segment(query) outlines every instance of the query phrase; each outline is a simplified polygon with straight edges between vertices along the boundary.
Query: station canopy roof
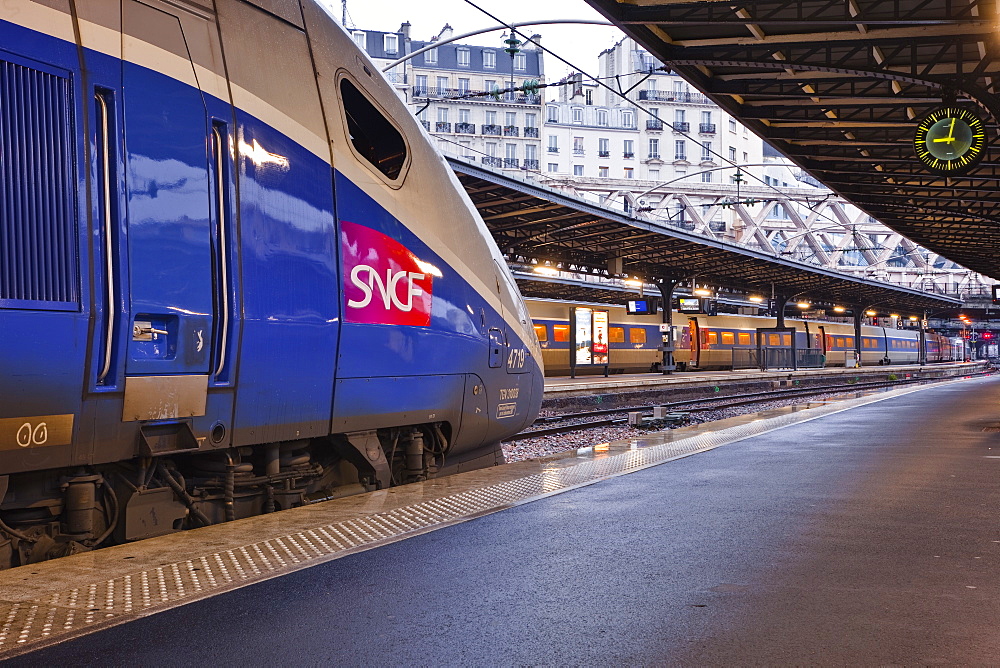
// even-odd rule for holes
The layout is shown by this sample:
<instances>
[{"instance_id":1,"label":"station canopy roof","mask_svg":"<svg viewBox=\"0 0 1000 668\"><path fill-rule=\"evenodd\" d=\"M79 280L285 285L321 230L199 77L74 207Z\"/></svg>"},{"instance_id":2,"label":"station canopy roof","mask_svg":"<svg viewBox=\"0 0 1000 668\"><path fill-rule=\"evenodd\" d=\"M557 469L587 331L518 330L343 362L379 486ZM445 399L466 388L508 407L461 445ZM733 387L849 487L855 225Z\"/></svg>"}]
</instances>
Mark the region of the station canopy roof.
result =
<instances>
[{"instance_id":1,"label":"station canopy roof","mask_svg":"<svg viewBox=\"0 0 1000 668\"><path fill-rule=\"evenodd\" d=\"M923 311L938 311L960 305L959 301L914 290L848 276L822 267L803 263L628 216L533 183L511 177L453 158L448 160L498 244L513 264L559 262L569 271L607 273L610 259L623 258L623 272L651 281L659 279L697 279L698 283L769 296L773 292L789 297L800 296L816 302L893 309L915 315ZM540 280L530 287L521 280L524 296L615 301L613 288Z\"/></svg>"},{"instance_id":2,"label":"station canopy roof","mask_svg":"<svg viewBox=\"0 0 1000 668\"><path fill-rule=\"evenodd\" d=\"M1000 149L997 138L1000 109L1000 29L997 0L750 0L738 3L712 0L586 0L650 52L824 184L904 236L975 271L1000 279ZM933 110L951 102L975 110L986 120L988 145L983 163L963 176L940 177L931 173L918 161L912 144L917 123Z\"/></svg>"}]
</instances>

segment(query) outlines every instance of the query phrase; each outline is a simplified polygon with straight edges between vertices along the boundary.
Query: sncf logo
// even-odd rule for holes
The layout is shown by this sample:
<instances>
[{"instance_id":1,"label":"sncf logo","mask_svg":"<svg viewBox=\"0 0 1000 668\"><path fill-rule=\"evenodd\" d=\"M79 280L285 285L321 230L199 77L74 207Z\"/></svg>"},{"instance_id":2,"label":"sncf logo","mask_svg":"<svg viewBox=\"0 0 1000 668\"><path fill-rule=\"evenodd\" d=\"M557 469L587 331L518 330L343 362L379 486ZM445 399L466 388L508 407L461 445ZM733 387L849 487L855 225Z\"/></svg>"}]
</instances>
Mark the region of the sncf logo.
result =
<instances>
[{"instance_id":1,"label":"sncf logo","mask_svg":"<svg viewBox=\"0 0 1000 668\"><path fill-rule=\"evenodd\" d=\"M426 326L430 325L434 268L420 261L411 251L394 239L370 228L353 223L341 221L341 244L345 301L344 321L356 323Z\"/></svg>"}]
</instances>

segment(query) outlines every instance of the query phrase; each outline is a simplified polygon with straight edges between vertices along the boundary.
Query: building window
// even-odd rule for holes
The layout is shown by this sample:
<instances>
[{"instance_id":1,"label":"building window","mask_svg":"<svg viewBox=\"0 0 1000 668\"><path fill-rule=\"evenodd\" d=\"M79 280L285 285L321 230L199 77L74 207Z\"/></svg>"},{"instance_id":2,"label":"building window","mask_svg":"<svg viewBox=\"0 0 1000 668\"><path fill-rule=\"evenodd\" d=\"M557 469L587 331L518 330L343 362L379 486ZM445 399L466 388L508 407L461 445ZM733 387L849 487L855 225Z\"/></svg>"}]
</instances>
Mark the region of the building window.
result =
<instances>
[{"instance_id":1,"label":"building window","mask_svg":"<svg viewBox=\"0 0 1000 668\"><path fill-rule=\"evenodd\" d=\"M398 39L397 35L393 34L385 34L384 37L384 49L387 54L396 54L398 51Z\"/></svg>"},{"instance_id":2,"label":"building window","mask_svg":"<svg viewBox=\"0 0 1000 668\"><path fill-rule=\"evenodd\" d=\"M436 47L425 52L424 53L424 60L425 64L437 64L438 60L438 51Z\"/></svg>"},{"instance_id":3,"label":"building window","mask_svg":"<svg viewBox=\"0 0 1000 668\"><path fill-rule=\"evenodd\" d=\"M588 89L585 93L585 104L588 105L592 105L593 103L593 91Z\"/></svg>"},{"instance_id":4,"label":"building window","mask_svg":"<svg viewBox=\"0 0 1000 668\"><path fill-rule=\"evenodd\" d=\"M357 46L363 50L366 50L367 47L366 42L366 33L363 31L357 31L352 34L353 39Z\"/></svg>"},{"instance_id":5,"label":"building window","mask_svg":"<svg viewBox=\"0 0 1000 668\"><path fill-rule=\"evenodd\" d=\"M522 52L514 54L514 69L518 71L522 71L526 70L526 54Z\"/></svg>"},{"instance_id":6,"label":"building window","mask_svg":"<svg viewBox=\"0 0 1000 668\"><path fill-rule=\"evenodd\" d=\"M735 147L729 147L729 159L734 162L736 161L737 157L737 152Z\"/></svg>"},{"instance_id":7,"label":"building window","mask_svg":"<svg viewBox=\"0 0 1000 668\"><path fill-rule=\"evenodd\" d=\"M506 143L505 146L505 157L509 160L513 160L517 158L517 145L512 143Z\"/></svg>"},{"instance_id":8,"label":"building window","mask_svg":"<svg viewBox=\"0 0 1000 668\"><path fill-rule=\"evenodd\" d=\"M573 151L575 155L584 155L584 141L583 137L573 137Z\"/></svg>"},{"instance_id":9,"label":"building window","mask_svg":"<svg viewBox=\"0 0 1000 668\"><path fill-rule=\"evenodd\" d=\"M558 164L556 163L548 163L547 166L547 171L551 173L557 172L558 170Z\"/></svg>"},{"instance_id":10,"label":"building window","mask_svg":"<svg viewBox=\"0 0 1000 668\"><path fill-rule=\"evenodd\" d=\"M660 155L659 153L658 138L649 138L649 159L659 159Z\"/></svg>"},{"instance_id":11,"label":"building window","mask_svg":"<svg viewBox=\"0 0 1000 668\"><path fill-rule=\"evenodd\" d=\"M702 148L701 161L712 161L711 145L711 141L703 141L702 144Z\"/></svg>"},{"instance_id":12,"label":"building window","mask_svg":"<svg viewBox=\"0 0 1000 668\"><path fill-rule=\"evenodd\" d=\"M627 168L624 168L624 178L627 179L633 179L634 177L634 172L633 168L629 167L625 167Z\"/></svg>"},{"instance_id":13,"label":"building window","mask_svg":"<svg viewBox=\"0 0 1000 668\"><path fill-rule=\"evenodd\" d=\"M687 90L687 83L681 80L676 80L673 85L674 91L677 94L682 96Z\"/></svg>"},{"instance_id":14,"label":"building window","mask_svg":"<svg viewBox=\"0 0 1000 668\"><path fill-rule=\"evenodd\" d=\"M486 111L485 113L486 125L496 125L497 115L497 111Z\"/></svg>"},{"instance_id":15,"label":"building window","mask_svg":"<svg viewBox=\"0 0 1000 668\"><path fill-rule=\"evenodd\" d=\"M505 112L505 126L517 126L517 116L516 112Z\"/></svg>"},{"instance_id":16,"label":"building window","mask_svg":"<svg viewBox=\"0 0 1000 668\"><path fill-rule=\"evenodd\" d=\"M623 111L622 116L622 123L625 128L635 128L635 117L632 111Z\"/></svg>"},{"instance_id":17,"label":"building window","mask_svg":"<svg viewBox=\"0 0 1000 668\"><path fill-rule=\"evenodd\" d=\"M628 158L632 158L634 155L634 140L628 139L630 140L624 140L623 145L623 157Z\"/></svg>"},{"instance_id":18,"label":"building window","mask_svg":"<svg viewBox=\"0 0 1000 668\"><path fill-rule=\"evenodd\" d=\"M675 160L686 160L686 140L675 140Z\"/></svg>"},{"instance_id":19,"label":"building window","mask_svg":"<svg viewBox=\"0 0 1000 668\"><path fill-rule=\"evenodd\" d=\"M473 152L471 148L471 142L467 141L459 141L460 145L463 149L463 153L464 157L469 158L474 158Z\"/></svg>"},{"instance_id":20,"label":"building window","mask_svg":"<svg viewBox=\"0 0 1000 668\"><path fill-rule=\"evenodd\" d=\"M537 128L536 119L536 113L525 113L525 128Z\"/></svg>"},{"instance_id":21,"label":"building window","mask_svg":"<svg viewBox=\"0 0 1000 668\"><path fill-rule=\"evenodd\" d=\"M676 109L674 113L674 120L675 124L680 124L685 122L685 113L686 113L684 109Z\"/></svg>"},{"instance_id":22,"label":"building window","mask_svg":"<svg viewBox=\"0 0 1000 668\"><path fill-rule=\"evenodd\" d=\"M415 95L422 96L428 94L428 79L427 75L416 75Z\"/></svg>"},{"instance_id":23,"label":"building window","mask_svg":"<svg viewBox=\"0 0 1000 668\"><path fill-rule=\"evenodd\" d=\"M443 95L447 94L449 86L449 81L448 77L440 77L440 76L436 78L437 84L437 91L438 95Z\"/></svg>"},{"instance_id":24,"label":"building window","mask_svg":"<svg viewBox=\"0 0 1000 668\"><path fill-rule=\"evenodd\" d=\"M485 144L486 150L486 155L492 157L496 157L497 153L497 143L493 142L488 142Z\"/></svg>"},{"instance_id":25,"label":"building window","mask_svg":"<svg viewBox=\"0 0 1000 668\"><path fill-rule=\"evenodd\" d=\"M712 122L712 112L708 111L701 111L701 123L703 124L710 125Z\"/></svg>"},{"instance_id":26,"label":"building window","mask_svg":"<svg viewBox=\"0 0 1000 668\"><path fill-rule=\"evenodd\" d=\"M597 126L608 126L608 111L603 109L597 111Z\"/></svg>"},{"instance_id":27,"label":"building window","mask_svg":"<svg viewBox=\"0 0 1000 668\"><path fill-rule=\"evenodd\" d=\"M657 83L656 79L651 78L647 80L646 87L647 91L657 91Z\"/></svg>"},{"instance_id":28,"label":"building window","mask_svg":"<svg viewBox=\"0 0 1000 668\"><path fill-rule=\"evenodd\" d=\"M460 95L467 95L470 90L470 78L458 78L458 91Z\"/></svg>"},{"instance_id":29,"label":"building window","mask_svg":"<svg viewBox=\"0 0 1000 668\"><path fill-rule=\"evenodd\" d=\"M449 111L448 107L437 107L437 121L442 122L447 122L448 120Z\"/></svg>"},{"instance_id":30,"label":"building window","mask_svg":"<svg viewBox=\"0 0 1000 668\"><path fill-rule=\"evenodd\" d=\"M709 171L704 171L701 176L702 178L702 182L707 183L711 183L713 179L713 172Z\"/></svg>"},{"instance_id":31,"label":"building window","mask_svg":"<svg viewBox=\"0 0 1000 668\"><path fill-rule=\"evenodd\" d=\"M729 122L729 131L735 133L737 130L737 123L735 119L729 119L728 124Z\"/></svg>"},{"instance_id":32,"label":"building window","mask_svg":"<svg viewBox=\"0 0 1000 668\"><path fill-rule=\"evenodd\" d=\"M557 153L559 149L558 148L558 136L554 135L550 135L548 138L548 151L551 153Z\"/></svg>"},{"instance_id":33,"label":"building window","mask_svg":"<svg viewBox=\"0 0 1000 668\"><path fill-rule=\"evenodd\" d=\"M576 124L582 124L583 120L583 108L572 108L572 122Z\"/></svg>"},{"instance_id":34,"label":"building window","mask_svg":"<svg viewBox=\"0 0 1000 668\"><path fill-rule=\"evenodd\" d=\"M609 168L605 166L601 166L600 168L599 166L599 177L604 178L608 178L609 176Z\"/></svg>"},{"instance_id":35,"label":"building window","mask_svg":"<svg viewBox=\"0 0 1000 668\"><path fill-rule=\"evenodd\" d=\"M537 145L533 144L527 144L525 147L525 159L532 161L537 160Z\"/></svg>"},{"instance_id":36,"label":"building window","mask_svg":"<svg viewBox=\"0 0 1000 668\"><path fill-rule=\"evenodd\" d=\"M584 169L583 165L574 165L573 168L573 172L574 176L580 176L580 177L584 176Z\"/></svg>"},{"instance_id":37,"label":"building window","mask_svg":"<svg viewBox=\"0 0 1000 668\"><path fill-rule=\"evenodd\" d=\"M743 160L744 164L748 163L748 154L749 153L745 152L743 154Z\"/></svg>"},{"instance_id":38,"label":"building window","mask_svg":"<svg viewBox=\"0 0 1000 668\"><path fill-rule=\"evenodd\" d=\"M467 48L458 47L457 52L457 63L459 67L470 67L470 50Z\"/></svg>"},{"instance_id":39,"label":"building window","mask_svg":"<svg viewBox=\"0 0 1000 668\"><path fill-rule=\"evenodd\" d=\"M659 181L660 175L660 170L649 170L648 176L649 180L655 181Z\"/></svg>"},{"instance_id":40,"label":"building window","mask_svg":"<svg viewBox=\"0 0 1000 668\"><path fill-rule=\"evenodd\" d=\"M558 108L554 106L547 106L547 120L550 122L558 122Z\"/></svg>"},{"instance_id":41,"label":"building window","mask_svg":"<svg viewBox=\"0 0 1000 668\"><path fill-rule=\"evenodd\" d=\"M609 157L610 153L609 143L609 139L605 138L599 138L599 157Z\"/></svg>"},{"instance_id":42,"label":"building window","mask_svg":"<svg viewBox=\"0 0 1000 668\"><path fill-rule=\"evenodd\" d=\"M471 111L468 109L459 109L458 114L458 123L469 123L470 121Z\"/></svg>"},{"instance_id":43,"label":"building window","mask_svg":"<svg viewBox=\"0 0 1000 668\"><path fill-rule=\"evenodd\" d=\"M484 69L495 69L496 65L496 52L492 50L484 49L483 52L483 65Z\"/></svg>"}]
</instances>

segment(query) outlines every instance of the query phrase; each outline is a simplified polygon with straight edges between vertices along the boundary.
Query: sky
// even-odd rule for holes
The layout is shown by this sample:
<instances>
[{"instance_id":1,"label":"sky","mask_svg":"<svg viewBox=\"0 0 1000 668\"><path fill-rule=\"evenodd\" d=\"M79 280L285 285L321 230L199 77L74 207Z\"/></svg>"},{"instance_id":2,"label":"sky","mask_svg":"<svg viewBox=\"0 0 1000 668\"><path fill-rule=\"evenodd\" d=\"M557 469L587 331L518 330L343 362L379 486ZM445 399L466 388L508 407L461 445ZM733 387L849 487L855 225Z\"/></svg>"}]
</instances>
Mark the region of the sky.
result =
<instances>
[{"instance_id":1,"label":"sky","mask_svg":"<svg viewBox=\"0 0 1000 668\"><path fill-rule=\"evenodd\" d=\"M405 20L411 23L411 38L418 40L428 40L439 32L446 23L451 25L456 35L498 24L464 0L346 0L350 27L365 30L396 31ZM536 32L542 35L542 45L558 54L583 71L596 74L598 54L621 39L623 35L617 28L585 25L543 25L518 29L529 35ZM588 19L604 21L603 17L582 0L472 0L478 5L503 21L510 23L538 20ZM546 52L545 59L546 80L558 79L572 70ZM462 41L469 44L502 46L502 30L473 37ZM329 6L338 20L342 15L342 0L319 0Z\"/></svg>"}]
</instances>

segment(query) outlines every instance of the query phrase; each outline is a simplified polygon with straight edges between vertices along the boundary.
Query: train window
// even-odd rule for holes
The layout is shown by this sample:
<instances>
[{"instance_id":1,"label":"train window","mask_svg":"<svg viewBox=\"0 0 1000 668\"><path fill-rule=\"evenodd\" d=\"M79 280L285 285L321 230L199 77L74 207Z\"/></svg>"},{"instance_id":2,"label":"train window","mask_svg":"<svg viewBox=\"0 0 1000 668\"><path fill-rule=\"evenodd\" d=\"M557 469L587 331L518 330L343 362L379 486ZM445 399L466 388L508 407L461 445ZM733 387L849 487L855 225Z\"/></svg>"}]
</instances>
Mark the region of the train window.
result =
<instances>
[{"instance_id":1,"label":"train window","mask_svg":"<svg viewBox=\"0 0 1000 668\"><path fill-rule=\"evenodd\" d=\"M536 336L539 342L545 342L548 340L547 333L547 326L539 324L535 324L534 329Z\"/></svg>"},{"instance_id":2,"label":"train window","mask_svg":"<svg viewBox=\"0 0 1000 668\"><path fill-rule=\"evenodd\" d=\"M713 331L707 332L707 343L710 345L714 345L718 344L718 333Z\"/></svg>"},{"instance_id":3,"label":"train window","mask_svg":"<svg viewBox=\"0 0 1000 668\"><path fill-rule=\"evenodd\" d=\"M733 332L721 332L721 341L723 345L735 345L735 336Z\"/></svg>"},{"instance_id":4,"label":"train window","mask_svg":"<svg viewBox=\"0 0 1000 668\"><path fill-rule=\"evenodd\" d=\"M844 339L843 337L837 337L836 340L836 347L837 347L841 348L845 346Z\"/></svg>"},{"instance_id":5,"label":"train window","mask_svg":"<svg viewBox=\"0 0 1000 668\"><path fill-rule=\"evenodd\" d=\"M623 327L609 327L609 343L624 343L625 340L624 329Z\"/></svg>"},{"instance_id":6,"label":"train window","mask_svg":"<svg viewBox=\"0 0 1000 668\"><path fill-rule=\"evenodd\" d=\"M783 334L782 337L782 345L785 346L791 346L791 335L789 334Z\"/></svg>"},{"instance_id":7,"label":"train window","mask_svg":"<svg viewBox=\"0 0 1000 668\"><path fill-rule=\"evenodd\" d=\"M846 337L846 346L850 348L854 348L854 338L852 337Z\"/></svg>"},{"instance_id":8,"label":"train window","mask_svg":"<svg viewBox=\"0 0 1000 668\"><path fill-rule=\"evenodd\" d=\"M405 141L399 131L365 95L352 83L347 79L341 79L340 88L350 139L357 152L388 178L394 180L399 177L407 156Z\"/></svg>"},{"instance_id":9,"label":"train window","mask_svg":"<svg viewBox=\"0 0 1000 668\"><path fill-rule=\"evenodd\" d=\"M568 325L553 325L553 341L563 343L569 342L570 329Z\"/></svg>"},{"instance_id":10,"label":"train window","mask_svg":"<svg viewBox=\"0 0 1000 668\"><path fill-rule=\"evenodd\" d=\"M773 333L768 335L768 345L775 346L780 345L780 338L778 334Z\"/></svg>"},{"instance_id":11,"label":"train window","mask_svg":"<svg viewBox=\"0 0 1000 668\"><path fill-rule=\"evenodd\" d=\"M637 327L629 328L629 339L630 343L634 343L646 344L646 330L643 328Z\"/></svg>"},{"instance_id":12,"label":"train window","mask_svg":"<svg viewBox=\"0 0 1000 668\"><path fill-rule=\"evenodd\" d=\"M751 345L751 335L748 333L738 333L738 341L739 345Z\"/></svg>"}]
</instances>

